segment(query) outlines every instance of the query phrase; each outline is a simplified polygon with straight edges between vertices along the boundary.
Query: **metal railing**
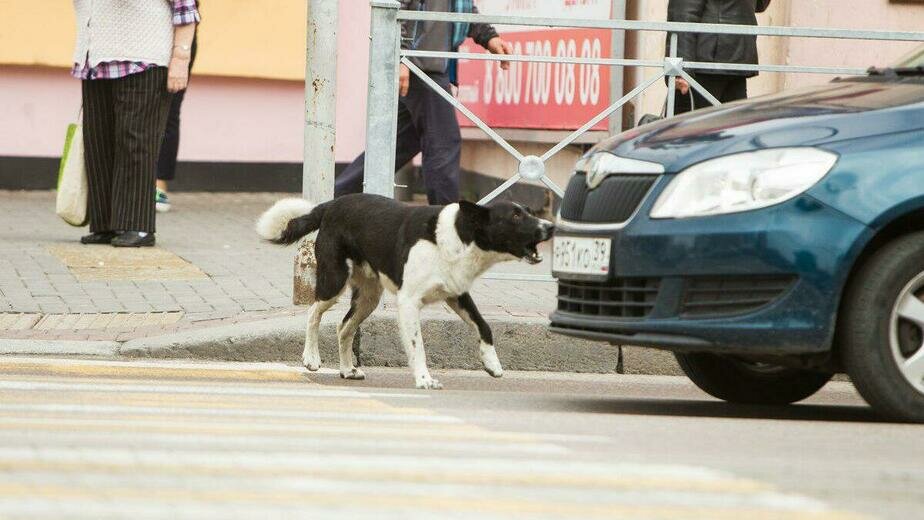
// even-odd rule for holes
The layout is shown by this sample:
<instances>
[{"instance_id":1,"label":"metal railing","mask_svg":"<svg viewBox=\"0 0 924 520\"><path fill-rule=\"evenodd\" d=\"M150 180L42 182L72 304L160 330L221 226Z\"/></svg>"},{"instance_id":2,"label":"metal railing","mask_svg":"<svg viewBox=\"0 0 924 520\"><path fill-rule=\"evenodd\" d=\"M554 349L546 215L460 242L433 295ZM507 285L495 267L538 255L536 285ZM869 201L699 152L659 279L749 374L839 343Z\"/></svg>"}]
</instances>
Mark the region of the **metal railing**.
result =
<instances>
[{"instance_id":1,"label":"metal railing","mask_svg":"<svg viewBox=\"0 0 924 520\"><path fill-rule=\"evenodd\" d=\"M561 198L563 191L546 173L545 164L554 155L657 82L666 77L668 82L666 112L668 117L673 116L676 81L679 76L714 106L721 103L687 72L696 69L846 75L866 74L866 69L843 67L687 62L677 56L678 33L695 33L888 41L924 42L924 32L877 31L667 22L575 19L399 10L399 2L391 0L372 0L369 77L364 191L394 198L394 173L399 63L408 67L410 71L464 115L519 162L517 172L480 200L479 205L489 202L522 179L540 182ZM452 95L441 88L410 59L415 57L594 65L605 66L660 68L661 74L643 81L540 156L523 154ZM501 55L400 49L400 22L420 21L481 23L541 27L561 27L664 32L670 34L669 56L658 60L520 55ZM502 279L552 281L552 276L487 273L485 277Z\"/></svg>"}]
</instances>

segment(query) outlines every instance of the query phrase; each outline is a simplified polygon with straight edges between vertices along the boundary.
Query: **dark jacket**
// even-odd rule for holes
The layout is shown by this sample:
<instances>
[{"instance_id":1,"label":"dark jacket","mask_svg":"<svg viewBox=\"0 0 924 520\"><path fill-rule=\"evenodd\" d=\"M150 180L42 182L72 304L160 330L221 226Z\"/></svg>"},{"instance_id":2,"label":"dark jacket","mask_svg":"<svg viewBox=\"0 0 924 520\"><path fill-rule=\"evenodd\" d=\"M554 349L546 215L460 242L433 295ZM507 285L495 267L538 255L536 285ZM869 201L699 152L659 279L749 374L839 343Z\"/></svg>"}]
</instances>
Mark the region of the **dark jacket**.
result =
<instances>
[{"instance_id":1,"label":"dark jacket","mask_svg":"<svg viewBox=\"0 0 924 520\"><path fill-rule=\"evenodd\" d=\"M401 29L401 48L410 49L436 51L451 51L450 46L452 23L423 21L403 21ZM400 0L401 8L407 10L421 10L441 12L450 12L452 7L452 0ZM494 28L487 24L469 24L468 35L478 44L485 48L492 37L499 36ZM424 71L442 73L447 71L448 60L441 58L412 58L412 61ZM477 7L473 7L473 12L478 13Z\"/></svg>"},{"instance_id":2,"label":"dark jacket","mask_svg":"<svg viewBox=\"0 0 924 520\"><path fill-rule=\"evenodd\" d=\"M752 36L687 33L678 33L678 56L687 61L746 64L758 64L756 37ZM765 11L771 0L669 0L667 21L722 24L757 25L755 13ZM749 76L756 76L758 72L741 71L698 70L694 72ZM668 35L667 54L669 54L670 35Z\"/></svg>"}]
</instances>

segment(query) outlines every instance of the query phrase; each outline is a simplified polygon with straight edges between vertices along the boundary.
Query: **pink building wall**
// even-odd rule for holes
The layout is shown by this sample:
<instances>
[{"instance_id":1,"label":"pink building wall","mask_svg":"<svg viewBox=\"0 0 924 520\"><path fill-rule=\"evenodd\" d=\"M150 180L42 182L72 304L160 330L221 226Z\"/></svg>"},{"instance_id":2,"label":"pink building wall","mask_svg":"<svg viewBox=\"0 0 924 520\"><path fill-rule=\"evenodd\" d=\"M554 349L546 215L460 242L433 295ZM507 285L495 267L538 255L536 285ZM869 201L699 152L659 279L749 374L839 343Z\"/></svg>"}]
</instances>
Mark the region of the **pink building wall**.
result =
<instances>
[{"instance_id":1,"label":"pink building wall","mask_svg":"<svg viewBox=\"0 0 924 520\"><path fill-rule=\"evenodd\" d=\"M907 4L895 3L888 0L800 0L789 7L788 25L799 27L832 28L867 30L920 31L924 20L924 5L911 3ZM809 40L789 39L786 43L787 63L847 67L888 66L922 44L914 42L873 42L869 41L814 39ZM802 74L788 74L784 83L786 87L807 85L830 81L830 76Z\"/></svg>"},{"instance_id":2,"label":"pink building wall","mask_svg":"<svg viewBox=\"0 0 924 520\"><path fill-rule=\"evenodd\" d=\"M200 76L194 74L183 106L179 160L194 161L266 162L301 162L304 101L304 82ZM69 76L67 70L39 67L0 67L0 156L53 157L60 155L65 127L76 118L80 105L80 82ZM338 162L350 161L364 148L365 106L367 84L369 8L366 3L342 3L338 27L338 84L336 157Z\"/></svg>"},{"instance_id":3,"label":"pink building wall","mask_svg":"<svg viewBox=\"0 0 924 520\"><path fill-rule=\"evenodd\" d=\"M194 75L183 110L180 159L190 161L299 162L302 158L303 82L200 76ZM54 157L60 154L65 126L76 117L80 101L80 82L69 77L66 70L37 67L0 67L0 156ZM369 8L367 2L341 2L339 25L337 132L336 158L340 162L349 161L364 148L365 104L367 83ZM924 5L890 3L886 0L800 0L792 4L775 4L772 19L763 22L802 27L873 28L897 30L919 30L924 19ZM914 43L889 42L877 43L847 41L794 39L785 41L761 38L765 62L851 66L886 65L915 47ZM752 84L755 93L828 80L830 76L788 75L781 77L766 74ZM643 19L662 19L666 0L650 0L658 8L637 13ZM640 112L657 110L663 101L663 93L653 90L649 104L640 108ZM652 54L661 55L664 38L656 34Z\"/></svg>"},{"instance_id":4,"label":"pink building wall","mask_svg":"<svg viewBox=\"0 0 924 520\"><path fill-rule=\"evenodd\" d=\"M79 82L69 77L64 70L33 67L1 67L0 72L0 156L35 156L44 157L60 155L67 124L77 119L81 103Z\"/></svg>"}]
</instances>

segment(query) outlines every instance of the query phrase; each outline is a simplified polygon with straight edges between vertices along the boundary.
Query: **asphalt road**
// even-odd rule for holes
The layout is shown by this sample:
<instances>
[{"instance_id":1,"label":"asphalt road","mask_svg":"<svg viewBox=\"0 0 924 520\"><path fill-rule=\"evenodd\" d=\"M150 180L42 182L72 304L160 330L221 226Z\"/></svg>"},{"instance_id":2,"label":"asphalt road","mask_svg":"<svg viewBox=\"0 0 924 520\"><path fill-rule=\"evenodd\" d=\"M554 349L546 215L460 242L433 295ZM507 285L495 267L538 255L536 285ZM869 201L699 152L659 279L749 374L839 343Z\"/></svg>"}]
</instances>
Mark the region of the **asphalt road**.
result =
<instances>
[{"instance_id":1,"label":"asphalt road","mask_svg":"<svg viewBox=\"0 0 924 520\"><path fill-rule=\"evenodd\" d=\"M330 372L307 376L298 368L269 364L199 364L0 358L0 518L638 518L642 519L921 518L924 501L924 426L880 423L846 383L833 383L805 404L783 408L732 406L707 398L681 377L508 373L500 381L476 372L436 371L446 391L413 391L409 373L402 369L368 368L366 382L346 382Z\"/></svg>"}]
</instances>

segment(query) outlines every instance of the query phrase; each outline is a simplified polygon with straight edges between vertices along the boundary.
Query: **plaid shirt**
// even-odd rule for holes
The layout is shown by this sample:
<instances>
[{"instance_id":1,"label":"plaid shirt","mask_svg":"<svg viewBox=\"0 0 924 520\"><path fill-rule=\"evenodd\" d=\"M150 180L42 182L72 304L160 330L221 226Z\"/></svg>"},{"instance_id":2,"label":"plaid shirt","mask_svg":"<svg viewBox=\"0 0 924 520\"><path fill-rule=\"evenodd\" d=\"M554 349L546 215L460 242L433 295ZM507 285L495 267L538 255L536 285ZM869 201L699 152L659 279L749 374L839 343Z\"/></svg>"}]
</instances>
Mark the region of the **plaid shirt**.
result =
<instances>
[{"instance_id":1,"label":"plaid shirt","mask_svg":"<svg viewBox=\"0 0 924 520\"><path fill-rule=\"evenodd\" d=\"M96 79L115 79L142 72L155 65L143 62L115 61L100 63L92 68L86 59L83 64L75 63L71 72L72 76L83 80ZM194 23L199 23L201 19L198 10L196 0L171 0L172 6L172 22L174 26L179 26Z\"/></svg>"}]
</instances>

